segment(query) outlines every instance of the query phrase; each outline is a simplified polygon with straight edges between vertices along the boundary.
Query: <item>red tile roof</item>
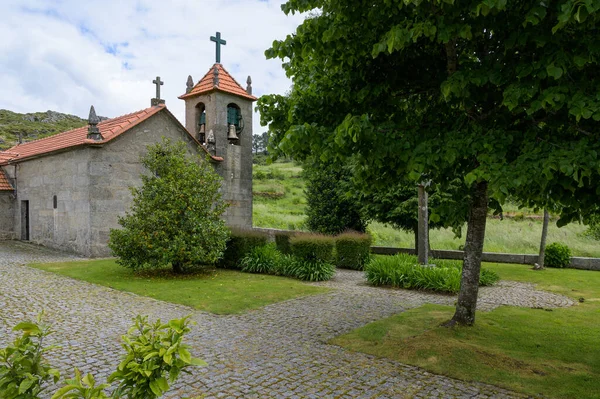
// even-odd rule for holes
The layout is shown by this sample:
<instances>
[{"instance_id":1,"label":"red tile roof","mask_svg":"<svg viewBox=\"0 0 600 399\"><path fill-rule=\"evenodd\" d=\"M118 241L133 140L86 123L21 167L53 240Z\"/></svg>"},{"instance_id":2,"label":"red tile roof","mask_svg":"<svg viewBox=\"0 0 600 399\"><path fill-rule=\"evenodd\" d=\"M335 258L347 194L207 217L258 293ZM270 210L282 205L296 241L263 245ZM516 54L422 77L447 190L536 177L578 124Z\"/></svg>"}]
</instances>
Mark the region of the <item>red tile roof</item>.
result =
<instances>
[{"instance_id":1,"label":"red tile roof","mask_svg":"<svg viewBox=\"0 0 600 399\"><path fill-rule=\"evenodd\" d=\"M181 127L186 132L193 138L193 137L177 120L166 108L165 104L161 104L133 113L100 122L97 126L103 138L102 140L93 140L87 138L88 126L60 133L49 137L17 145L5 151L0 152L0 165L5 165L11 162L17 162L31 158L75 147L87 145L96 145L103 144L108 142L164 109ZM198 145L202 147L204 151L209 152L194 138ZM211 157L215 160L219 161L223 158L217 157Z\"/></svg>"},{"instance_id":2,"label":"red tile roof","mask_svg":"<svg viewBox=\"0 0 600 399\"><path fill-rule=\"evenodd\" d=\"M196 95L208 93L214 91L220 91L239 96L253 101L257 100L257 98L247 93L231 75L225 69L220 63L215 63L199 82L192 88L190 92L182 95L177 98L182 99L188 98ZM213 85L214 69L216 66L218 70L219 85L217 86Z\"/></svg>"},{"instance_id":3,"label":"red tile roof","mask_svg":"<svg viewBox=\"0 0 600 399\"><path fill-rule=\"evenodd\" d=\"M14 190L3 170L0 167L0 191L12 191Z\"/></svg>"}]
</instances>

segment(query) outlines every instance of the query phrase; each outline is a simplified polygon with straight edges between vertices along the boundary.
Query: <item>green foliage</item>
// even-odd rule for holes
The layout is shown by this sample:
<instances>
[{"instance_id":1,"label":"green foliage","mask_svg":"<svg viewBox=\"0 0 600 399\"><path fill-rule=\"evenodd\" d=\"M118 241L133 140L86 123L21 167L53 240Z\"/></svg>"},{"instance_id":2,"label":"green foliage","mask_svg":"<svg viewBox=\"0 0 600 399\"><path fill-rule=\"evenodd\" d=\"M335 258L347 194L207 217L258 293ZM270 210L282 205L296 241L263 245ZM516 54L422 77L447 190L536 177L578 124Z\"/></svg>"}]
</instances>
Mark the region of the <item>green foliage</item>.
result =
<instances>
[{"instance_id":1,"label":"green foliage","mask_svg":"<svg viewBox=\"0 0 600 399\"><path fill-rule=\"evenodd\" d=\"M171 265L175 272L182 272L214 263L222 256L228 235L228 231L221 217L226 207L219 192L220 186L220 179L208 161L199 157L192 159L185 155L186 147L184 142L173 143L163 138L163 142L148 146L148 152L141 160L149 173L142 176L142 187L131 189L133 196L132 210L118 220L123 229L111 229L109 246L122 266L136 270L144 268L159 268Z\"/></svg>"},{"instance_id":2,"label":"green foliage","mask_svg":"<svg viewBox=\"0 0 600 399\"><path fill-rule=\"evenodd\" d=\"M279 251L283 254L290 254L291 250L290 239L292 235L292 233L282 232L279 232L275 233L275 243L278 251Z\"/></svg>"},{"instance_id":3,"label":"green foliage","mask_svg":"<svg viewBox=\"0 0 600 399\"><path fill-rule=\"evenodd\" d=\"M544 265L549 267L553 267L562 268L567 267L570 263L571 259L571 251L567 245L556 242L546 246L545 253Z\"/></svg>"},{"instance_id":4,"label":"green foliage","mask_svg":"<svg viewBox=\"0 0 600 399\"><path fill-rule=\"evenodd\" d=\"M16 113L6 110L0 110L0 150L5 149L17 144L19 133L25 142L34 140L53 135L62 132L87 125L87 121L74 115L69 115L51 111L34 113L22 114Z\"/></svg>"},{"instance_id":5,"label":"green foliage","mask_svg":"<svg viewBox=\"0 0 600 399\"><path fill-rule=\"evenodd\" d=\"M240 261L255 248L264 246L267 244L268 238L266 234L250 229L233 229L227 242L225 251L223 257L219 263L219 267L234 269L238 269L241 268Z\"/></svg>"},{"instance_id":6,"label":"green foliage","mask_svg":"<svg viewBox=\"0 0 600 399\"><path fill-rule=\"evenodd\" d=\"M588 227L584 234L587 236L592 238L596 240L600 240L600 215L599 211L597 211L587 216L586 220Z\"/></svg>"},{"instance_id":7,"label":"green foliage","mask_svg":"<svg viewBox=\"0 0 600 399\"><path fill-rule=\"evenodd\" d=\"M281 256L274 243L261 246L257 246L253 248L240 260L241 272L272 274L278 274L278 270Z\"/></svg>"},{"instance_id":8,"label":"green foliage","mask_svg":"<svg viewBox=\"0 0 600 399\"><path fill-rule=\"evenodd\" d=\"M361 215L360 206L354 198L349 197L351 172L347 168L315 161L305 163L304 170L306 181L306 194L307 206L306 211L307 219L306 224L310 231L326 234L338 234L346 230L352 230L362 232L366 231L366 224Z\"/></svg>"},{"instance_id":9,"label":"green foliage","mask_svg":"<svg viewBox=\"0 0 600 399\"><path fill-rule=\"evenodd\" d=\"M363 270L365 265L369 262L370 258L371 238L368 234L362 234L349 232L339 235L335 238L335 250L336 258L335 263L337 267L359 270Z\"/></svg>"},{"instance_id":10,"label":"green foliage","mask_svg":"<svg viewBox=\"0 0 600 399\"><path fill-rule=\"evenodd\" d=\"M330 279L335 273L335 266L330 263L318 260L307 260L296 257L297 256L284 255L281 259L279 269L281 274L287 276L296 278L305 281L325 281Z\"/></svg>"},{"instance_id":11,"label":"green foliage","mask_svg":"<svg viewBox=\"0 0 600 399\"><path fill-rule=\"evenodd\" d=\"M81 372L75 367L75 376L70 379L65 379L65 385L54 394L51 399L108 399L108 397L105 390L111 386L108 383L96 385L96 381L91 373L82 378Z\"/></svg>"},{"instance_id":12,"label":"green foliage","mask_svg":"<svg viewBox=\"0 0 600 399\"><path fill-rule=\"evenodd\" d=\"M409 289L420 289L451 293L457 293L460 289L462 268L460 261L440 260L431 260L436 265L424 266L418 265L416 257L408 254L400 254L392 256L385 256L375 257L365 268L366 277L369 283L378 286L391 286ZM497 274L486 269L482 269L479 285L483 286L495 284L499 279Z\"/></svg>"},{"instance_id":13,"label":"green foliage","mask_svg":"<svg viewBox=\"0 0 600 399\"><path fill-rule=\"evenodd\" d=\"M12 344L0 350L0 399L39 399L47 388L49 383L58 381L60 375L58 370L51 367L44 359L44 354L54 347L43 347L45 338L53 332L48 326L42 323L40 314L36 323L32 322L21 322L12 330L22 332L21 336L15 339Z\"/></svg>"},{"instance_id":14,"label":"green foliage","mask_svg":"<svg viewBox=\"0 0 600 399\"><path fill-rule=\"evenodd\" d=\"M53 394L52 399L153 399L162 396L181 373L191 366L205 366L205 362L191 356L187 346L182 342L184 335L189 332L189 317L171 320L165 325L158 320L153 324L149 323L147 317L137 316L134 324L123 338L124 342L123 347L127 353L115 372L109 377L108 382L117 381L117 386L108 397L107 390L111 388L111 383L97 384L92 374L82 377L80 371L76 368L74 378L64 380L64 385ZM41 324L41 314L36 322L21 322L12 330L24 332L22 337L16 339L12 345L0 350L0 399L41 399L43 392L48 388L47 383L52 380L56 384L60 377L59 371L44 362L43 354L54 347L43 348L43 339L52 333L48 326Z\"/></svg>"},{"instance_id":15,"label":"green foliage","mask_svg":"<svg viewBox=\"0 0 600 399\"><path fill-rule=\"evenodd\" d=\"M159 319L153 324L149 323L147 317L138 316L135 320L135 324L122 338L125 343L121 344L127 353L115 372L109 377L108 381L118 383L113 395L115 397L125 397L129 399L151 399L159 397L167 391L169 387L178 377L181 372L192 366L203 366L207 364L203 361L192 357L187 346L183 342L183 336L190 331L189 324L189 317L171 320L166 324L162 324Z\"/></svg>"},{"instance_id":16,"label":"green foliage","mask_svg":"<svg viewBox=\"0 0 600 399\"><path fill-rule=\"evenodd\" d=\"M331 263L333 259L333 251L335 243L335 237L316 234L304 234L293 236L290 240L291 253L296 257L304 261L313 262Z\"/></svg>"},{"instance_id":17,"label":"green foliage","mask_svg":"<svg viewBox=\"0 0 600 399\"><path fill-rule=\"evenodd\" d=\"M596 39L600 13L597 1L561 0L543 4L534 0L511 3L504 1L406 1L362 2L351 7L343 0L289 0L281 7L286 14L304 12L310 15L295 31L266 51L267 58L279 58L294 85L288 96L263 95L258 103L262 124L269 127L270 148L275 156L282 154L299 159L317 155L322 161L355 162L355 177L375 188L386 188L405 178L418 183L426 178L443 193L457 176L471 190L471 207L479 217L470 217L465 251L466 267L478 271L486 226L481 210L489 197L501 203L511 195L527 207L561 207L560 227L596 207L600 189L600 137L596 122L600 121L600 76L597 72L600 49ZM463 281L463 304L469 303L469 317L462 317L461 324L472 324L477 299L467 280Z\"/></svg>"}]
</instances>

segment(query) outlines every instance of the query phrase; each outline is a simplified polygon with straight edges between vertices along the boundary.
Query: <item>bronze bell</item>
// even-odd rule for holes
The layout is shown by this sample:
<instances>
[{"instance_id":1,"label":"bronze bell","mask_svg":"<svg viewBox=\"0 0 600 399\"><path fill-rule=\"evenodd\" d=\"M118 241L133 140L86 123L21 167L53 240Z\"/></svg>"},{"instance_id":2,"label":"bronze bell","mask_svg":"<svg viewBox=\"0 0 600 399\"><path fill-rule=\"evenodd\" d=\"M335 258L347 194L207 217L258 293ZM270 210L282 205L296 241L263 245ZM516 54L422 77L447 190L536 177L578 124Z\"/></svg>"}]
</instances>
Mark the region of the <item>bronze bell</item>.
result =
<instances>
[{"instance_id":1,"label":"bronze bell","mask_svg":"<svg viewBox=\"0 0 600 399\"><path fill-rule=\"evenodd\" d=\"M236 133L236 127L234 124L230 124L229 126L228 133L228 140L233 141L238 141L239 139L239 138Z\"/></svg>"},{"instance_id":2,"label":"bronze bell","mask_svg":"<svg viewBox=\"0 0 600 399\"><path fill-rule=\"evenodd\" d=\"M200 127L199 132L200 134L204 134L205 132L205 124L201 124Z\"/></svg>"}]
</instances>

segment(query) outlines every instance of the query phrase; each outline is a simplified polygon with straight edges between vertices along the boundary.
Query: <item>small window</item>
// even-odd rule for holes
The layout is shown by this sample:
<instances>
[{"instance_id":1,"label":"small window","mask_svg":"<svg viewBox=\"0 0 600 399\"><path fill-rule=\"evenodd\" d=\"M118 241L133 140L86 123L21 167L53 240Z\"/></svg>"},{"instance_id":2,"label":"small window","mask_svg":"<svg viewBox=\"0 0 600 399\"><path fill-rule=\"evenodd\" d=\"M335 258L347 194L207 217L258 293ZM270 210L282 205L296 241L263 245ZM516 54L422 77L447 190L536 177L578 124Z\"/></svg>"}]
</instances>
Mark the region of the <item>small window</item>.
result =
<instances>
[{"instance_id":1,"label":"small window","mask_svg":"<svg viewBox=\"0 0 600 399\"><path fill-rule=\"evenodd\" d=\"M57 209L57 197L55 194L53 197L53 208L56 209Z\"/></svg>"}]
</instances>

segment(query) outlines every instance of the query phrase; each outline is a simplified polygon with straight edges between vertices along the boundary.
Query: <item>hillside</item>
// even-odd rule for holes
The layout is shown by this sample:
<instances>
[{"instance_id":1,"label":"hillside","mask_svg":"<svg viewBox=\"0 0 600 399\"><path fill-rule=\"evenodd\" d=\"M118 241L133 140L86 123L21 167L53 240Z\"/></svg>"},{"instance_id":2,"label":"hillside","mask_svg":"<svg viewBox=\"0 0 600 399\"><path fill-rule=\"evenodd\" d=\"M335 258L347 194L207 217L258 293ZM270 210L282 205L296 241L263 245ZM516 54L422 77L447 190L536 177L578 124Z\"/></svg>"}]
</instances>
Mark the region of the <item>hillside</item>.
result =
<instances>
[{"instance_id":1,"label":"hillside","mask_svg":"<svg viewBox=\"0 0 600 399\"><path fill-rule=\"evenodd\" d=\"M23 142L30 141L55 134L75 128L81 127L86 125L87 121L76 116L52 111L22 114L13 112L8 110L0 110L0 150L9 148L18 143L19 133L22 137Z\"/></svg>"}]
</instances>

